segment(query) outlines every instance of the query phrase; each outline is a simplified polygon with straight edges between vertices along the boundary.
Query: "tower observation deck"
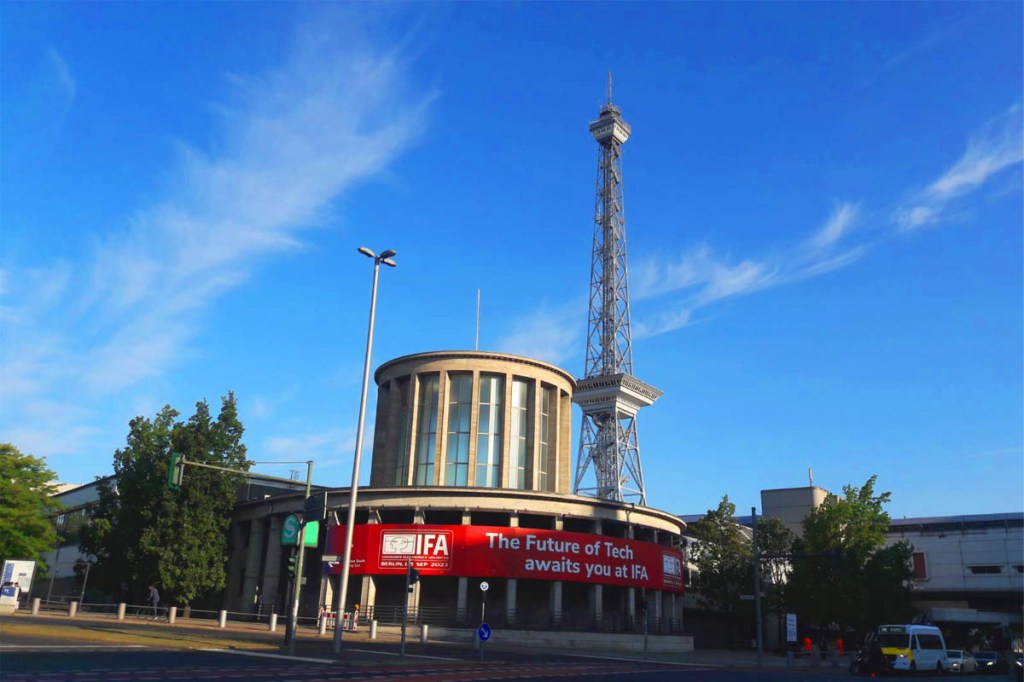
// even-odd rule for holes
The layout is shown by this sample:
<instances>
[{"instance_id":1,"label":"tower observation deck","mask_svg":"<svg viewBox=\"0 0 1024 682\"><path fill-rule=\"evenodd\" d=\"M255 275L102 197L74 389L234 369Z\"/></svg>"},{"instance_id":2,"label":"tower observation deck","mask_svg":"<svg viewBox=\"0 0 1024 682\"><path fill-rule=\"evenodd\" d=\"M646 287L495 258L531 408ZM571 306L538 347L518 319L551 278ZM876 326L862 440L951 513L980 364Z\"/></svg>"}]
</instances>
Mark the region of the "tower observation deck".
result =
<instances>
[{"instance_id":1,"label":"tower observation deck","mask_svg":"<svg viewBox=\"0 0 1024 682\"><path fill-rule=\"evenodd\" d=\"M583 411L579 451L574 481L574 494L591 494L601 499L624 501L632 497L642 505L647 505L635 417L640 408L653 404L663 392L633 376L625 223L623 204L621 148L631 135L631 128L612 101L610 73L607 103L601 107L598 119L590 124L589 129L599 146L585 377L579 380L573 400ZM596 478L596 488L584 484L591 467Z\"/></svg>"}]
</instances>

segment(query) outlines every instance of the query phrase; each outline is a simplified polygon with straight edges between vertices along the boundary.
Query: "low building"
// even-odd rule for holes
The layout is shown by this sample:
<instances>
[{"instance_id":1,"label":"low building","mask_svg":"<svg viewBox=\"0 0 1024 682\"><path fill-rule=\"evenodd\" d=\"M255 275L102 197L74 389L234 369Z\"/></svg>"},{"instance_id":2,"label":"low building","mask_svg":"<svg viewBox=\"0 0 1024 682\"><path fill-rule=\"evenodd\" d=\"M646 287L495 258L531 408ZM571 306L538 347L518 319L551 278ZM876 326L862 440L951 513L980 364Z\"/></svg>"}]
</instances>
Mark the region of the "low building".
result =
<instances>
[{"instance_id":1,"label":"low building","mask_svg":"<svg viewBox=\"0 0 1024 682\"><path fill-rule=\"evenodd\" d=\"M914 549L915 603L925 621L938 624L961 635L957 640L966 641L969 630L1008 631L1021 635L1024 606L1024 512L957 516L893 519L886 536L887 543L908 542Z\"/></svg>"}]
</instances>

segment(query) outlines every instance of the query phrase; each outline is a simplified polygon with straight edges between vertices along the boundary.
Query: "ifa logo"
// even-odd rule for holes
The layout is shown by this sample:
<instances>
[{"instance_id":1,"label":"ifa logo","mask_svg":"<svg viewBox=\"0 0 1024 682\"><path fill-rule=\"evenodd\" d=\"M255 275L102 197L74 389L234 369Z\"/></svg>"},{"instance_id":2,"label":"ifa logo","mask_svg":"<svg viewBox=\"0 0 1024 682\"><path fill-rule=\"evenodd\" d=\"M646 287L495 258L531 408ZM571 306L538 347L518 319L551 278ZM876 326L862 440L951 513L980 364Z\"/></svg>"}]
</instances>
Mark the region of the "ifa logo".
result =
<instances>
[{"instance_id":1,"label":"ifa logo","mask_svg":"<svg viewBox=\"0 0 1024 682\"><path fill-rule=\"evenodd\" d=\"M431 531L404 530L400 531L384 531L381 536L380 554L380 564L382 568L394 568L405 567L411 562L414 567L445 569L450 568L450 557L453 535L451 531Z\"/></svg>"}]
</instances>

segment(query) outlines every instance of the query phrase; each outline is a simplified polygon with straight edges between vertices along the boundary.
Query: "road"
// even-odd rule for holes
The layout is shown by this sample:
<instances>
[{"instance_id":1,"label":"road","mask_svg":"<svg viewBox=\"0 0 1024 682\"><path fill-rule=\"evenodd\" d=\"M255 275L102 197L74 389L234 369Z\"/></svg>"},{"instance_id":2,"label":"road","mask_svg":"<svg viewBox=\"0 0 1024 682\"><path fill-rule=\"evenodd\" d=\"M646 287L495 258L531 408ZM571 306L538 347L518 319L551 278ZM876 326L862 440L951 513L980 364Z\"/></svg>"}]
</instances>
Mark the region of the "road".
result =
<instances>
[{"instance_id":1,"label":"road","mask_svg":"<svg viewBox=\"0 0 1024 682\"><path fill-rule=\"evenodd\" d=\"M520 655L482 663L464 659L451 661L413 661L401 667L389 666L351 667L325 659L269 657L263 653L190 650L186 652L142 649L120 649L64 650L42 649L11 651L5 647L2 651L2 678L7 682L119 682L181 680L219 680L242 679L252 682L292 682L414 680L421 682L463 682L493 680L531 680L539 682L571 679L642 682L668 682L672 680L722 682L741 682L747 680L774 682L805 680L827 682L848 677L794 672L715 669L697 665L674 665L612 660L555 657Z\"/></svg>"}]
</instances>

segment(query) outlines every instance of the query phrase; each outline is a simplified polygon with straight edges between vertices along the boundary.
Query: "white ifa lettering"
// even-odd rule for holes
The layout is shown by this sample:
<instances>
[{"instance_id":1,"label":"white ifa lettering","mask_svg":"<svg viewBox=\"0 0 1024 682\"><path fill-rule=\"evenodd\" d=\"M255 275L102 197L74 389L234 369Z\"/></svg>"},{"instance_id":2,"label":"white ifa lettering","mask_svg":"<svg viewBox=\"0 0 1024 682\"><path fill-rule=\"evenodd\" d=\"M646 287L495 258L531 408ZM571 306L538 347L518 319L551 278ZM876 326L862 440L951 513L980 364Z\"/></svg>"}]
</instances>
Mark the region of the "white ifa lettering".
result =
<instances>
[{"instance_id":1,"label":"white ifa lettering","mask_svg":"<svg viewBox=\"0 0 1024 682\"><path fill-rule=\"evenodd\" d=\"M420 556L429 555L436 556L441 555L448 556L449 552L447 537L445 534L423 533L419 533L416 537L416 545L415 554Z\"/></svg>"}]
</instances>

